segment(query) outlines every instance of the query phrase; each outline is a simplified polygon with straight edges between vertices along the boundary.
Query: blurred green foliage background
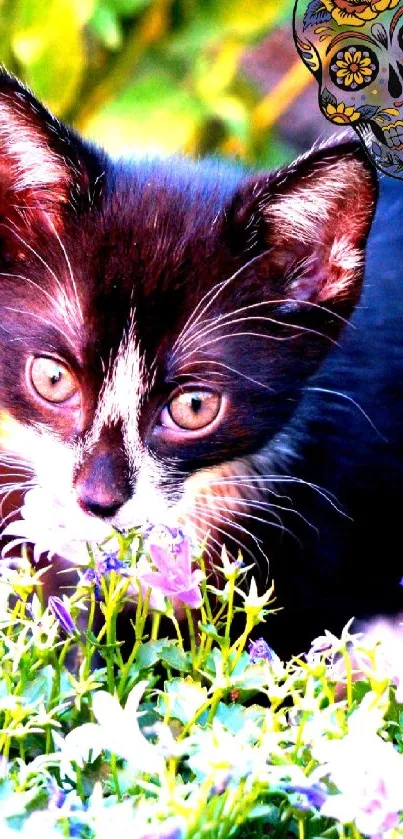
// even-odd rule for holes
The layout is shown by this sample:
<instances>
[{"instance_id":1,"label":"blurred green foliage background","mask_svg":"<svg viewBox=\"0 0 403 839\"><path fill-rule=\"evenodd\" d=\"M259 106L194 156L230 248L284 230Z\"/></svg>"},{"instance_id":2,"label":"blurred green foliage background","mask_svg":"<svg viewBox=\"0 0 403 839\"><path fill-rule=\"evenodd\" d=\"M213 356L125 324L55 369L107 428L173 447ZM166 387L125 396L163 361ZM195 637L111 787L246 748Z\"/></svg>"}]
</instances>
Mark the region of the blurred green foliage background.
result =
<instances>
[{"instance_id":1,"label":"blurred green foliage background","mask_svg":"<svg viewBox=\"0 0 403 839\"><path fill-rule=\"evenodd\" d=\"M86 136L99 142L115 153L135 149L168 153L180 151L196 154L222 153L261 166L273 166L295 154L298 143L281 131L280 118L312 81L298 58L292 40L292 18L293 0L124 0L0 0L0 49L3 64L32 87L34 91L61 118L72 123ZM271 48L269 36L278 33Z\"/></svg>"}]
</instances>

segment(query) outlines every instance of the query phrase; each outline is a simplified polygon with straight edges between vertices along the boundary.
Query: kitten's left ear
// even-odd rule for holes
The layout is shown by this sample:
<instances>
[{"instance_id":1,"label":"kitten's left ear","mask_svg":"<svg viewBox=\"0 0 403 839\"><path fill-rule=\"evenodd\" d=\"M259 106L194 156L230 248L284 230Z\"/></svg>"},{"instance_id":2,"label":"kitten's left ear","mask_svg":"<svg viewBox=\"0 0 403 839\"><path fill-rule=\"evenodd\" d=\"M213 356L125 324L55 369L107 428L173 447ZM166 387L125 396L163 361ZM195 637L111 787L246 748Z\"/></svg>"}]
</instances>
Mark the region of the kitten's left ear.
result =
<instances>
[{"instance_id":1,"label":"kitten's left ear","mask_svg":"<svg viewBox=\"0 0 403 839\"><path fill-rule=\"evenodd\" d=\"M82 195L88 195L91 169L100 169L96 156L72 131L62 124L34 97L32 93L12 76L2 71L0 75L0 220L10 222L17 228L22 225L35 229L36 225L58 226L67 207L77 206Z\"/></svg>"},{"instance_id":2,"label":"kitten's left ear","mask_svg":"<svg viewBox=\"0 0 403 839\"><path fill-rule=\"evenodd\" d=\"M373 215L377 191L375 172L358 142L349 141L323 147L309 153L290 166L272 175L252 177L241 187L228 214L230 235L237 250L241 247L248 257L263 254L258 276L266 275L271 287L284 303L284 308L301 308L301 303L323 304L328 309L348 313L358 296L361 284L365 242Z\"/></svg>"}]
</instances>

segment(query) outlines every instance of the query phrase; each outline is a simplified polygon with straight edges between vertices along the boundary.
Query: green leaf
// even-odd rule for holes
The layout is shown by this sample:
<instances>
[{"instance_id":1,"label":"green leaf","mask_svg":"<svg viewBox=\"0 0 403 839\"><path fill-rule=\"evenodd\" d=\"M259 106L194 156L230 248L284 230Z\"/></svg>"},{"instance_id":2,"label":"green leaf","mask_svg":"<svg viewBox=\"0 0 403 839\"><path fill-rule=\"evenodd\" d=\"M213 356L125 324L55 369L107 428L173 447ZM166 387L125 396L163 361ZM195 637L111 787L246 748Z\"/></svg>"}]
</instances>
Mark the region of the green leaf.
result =
<instances>
[{"instance_id":1,"label":"green leaf","mask_svg":"<svg viewBox=\"0 0 403 839\"><path fill-rule=\"evenodd\" d=\"M147 6L151 5L151 0L110 0L109 4L110 8L113 8L119 16L123 17L127 17L138 14L138 13L143 11Z\"/></svg>"},{"instance_id":2,"label":"green leaf","mask_svg":"<svg viewBox=\"0 0 403 839\"><path fill-rule=\"evenodd\" d=\"M14 55L23 70L25 79L34 89L36 94L46 102L57 114L61 114L71 106L77 94L81 82L85 64L85 57L82 28L92 5L87 2L80 4L71 0L38 0L34 3L30 0L16 0L14 9L11 42Z\"/></svg>"},{"instance_id":3,"label":"green leaf","mask_svg":"<svg viewBox=\"0 0 403 839\"><path fill-rule=\"evenodd\" d=\"M115 10L106 4L101 4L96 7L93 15L90 21L90 25L102 43L110 50L118 50L122 42L122 30Z\"/></svg>"},{"instance_id":4,"label":"green leaf","mask_svg":"<svg viewBox=\"0 0 403 839\"><path fill-rule=\"evenodd\" d=\"M149 641L141 645L136 658L136 664L142 669L147 669L153 667L161 658L162 649L166 646L166 641L162 640Z\"/></svg>"},{"instance_id":5,"label":"green leaf","mask_svg":"<svg viewBox=\"0 0 403 839\"><path fill-rule=\"evenodd\" d=\"M87 123L85 132L88 137L104 144L112 153L121 154L133 149L137 153L173 153L186 149L189 145L205 113L205 109L196 97L175 80L160 63L151 64L151 70L131 84L112 102L108 104Z\"/></svg>"},{"instance_id":6,"label":"green leaf","mask_svg":"<svg viewBox=\"0 0 403 839\"><path fill-rule=\"evenodd\" d=\"M235 703L228 705L221 701L218 706L215 718L231 733L236 734L243 730L247 721L251 720L254 722L259 723L264 720L265 714L264 709L252 706L246 708L239 704Z\"/></svg>"},{"instance_id":7,"label":"green leaf","mask_svg":"<svg viewBox=\"0 0 403 839\"><path fill-rule=\"evenodd\" d=\"M184 679L176 678L165 684L163 693L159 696L158 705L160 712L164 715L168 711L169 717L177 719L185 725L193 719L199 709L203 706L207 699L207 688L201 686L193 682L189 679Z\"/></svg>"},{"instance_id":8,"label":"green leaf","mask_svg":"<svg viewBox=\"0 0 403 839\"><path fill-rule=\"evenodd\" d=\"M201 633L208 636L212 638L220 645L227 640L219 634L214 624L205 624L199 623L199 628Z\"/></svg>"},{"instance_id":9,"label":"green leaf","mask_svg":"<svg viewBox=\"0 0 403 839\"><path fill-rule=\"evenodd\" d=\"M190 672L192 668L191 665L191 658L189 654L187 656L175 640L170 644L164 646L161 655L161 661L169 667L184 672Z\"/></svg>"},{"instance_id":10,"label":"green leaf","mask_svg":"<svg viewBox=\"0 0 403 839\"><path fill-rule=\"evenodd\" d=\"M46 665L40 672L36 678L28 683L24 690L24 698L32 704L39 700L43 700L47 704L49 701L51 696L53 680L55 671L51 665Z\"/></svg>"}]
</instances>

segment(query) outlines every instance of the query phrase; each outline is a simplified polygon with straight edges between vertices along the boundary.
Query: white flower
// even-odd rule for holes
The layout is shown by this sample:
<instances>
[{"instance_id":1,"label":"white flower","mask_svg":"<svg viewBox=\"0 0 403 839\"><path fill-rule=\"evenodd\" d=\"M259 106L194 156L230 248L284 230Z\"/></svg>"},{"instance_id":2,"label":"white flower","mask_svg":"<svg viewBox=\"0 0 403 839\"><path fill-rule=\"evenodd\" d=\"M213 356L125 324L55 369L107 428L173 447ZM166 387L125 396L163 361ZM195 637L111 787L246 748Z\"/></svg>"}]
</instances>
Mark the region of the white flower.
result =
<instances>
[{"instance_id":1,"label":"white flower","mask_svg":"<svg viewBox=\"0 0 403 839\"><path fill-rule=\"evenodd\" d=\"M93 711L98 723L87 723L72 730L60 744L62 749L62 757L81 765L89 761L91 754L93 760L104 750L112 752L129 762L131 770L137 773L152 774L160 774L164 771L165 763L158 745L150 744L140 730L138 723L138 706L147 683L143 681L135 686L129 695L124 710L118 700L106 691L95 691L93 698Z\"/></svg>"},{"instance_id":2,"label":"white flower","mask_svg":"<svg viewBox=\"0 0 403 839\"><path fill-rule=\"evenodd\" d=\"M82 816L94 831L96 839L110 839L111 835L122 836L127 835L136 839L180 839L185 835L186 825L184 820L180 817L168 817L165 812L161 813L158 804L155 800L144 800L138 801L128 800L111 804L111 800L103 797L101 785L97 783L95 787L85 812ZM157 816L163 816L160 821Z\"/></svg>"},{"instance_id":3,"label":"white flower","mask_svg":"<svg viewBox=\"0 0 403 839\"><path fill-rule=\"evenodd\" d=\"M220 788L230 780L237 782L251 774L259 774L267 769L268 750L260 747L256 740L257 733L254 725L247 722L242 729L242 734L233 734L225 729L218 720L214 718L211 729L205 730L201 729L186 741L193 751L187 762L197 777L202 778L210 778L216 789Z\"/></svg>"},{"instance_id":4,"label":"white flower","mask_svg":"<svg viewBox=\"0 0 403 839\"><path fill-rule=\"evenodd\" d=\"M24 822L23 826L15 830L11 828L5 819L0 818L0 831L1 839L34 839L34 837L41 837L41 839L59 839L62 835L55 825L55 819L49 812L35 812Z\"/></svg>"},{"instance_id":5,"label":"white flower","mask_svg":"<svg viewBox=\"0 0 403 839\"><path fill-rule=\"evenodd\" d=\"M385 831L397 825L399 821L399 814L403 809L403 755L399 754L390 742L385 742L376 732L381 723L384 710L380 707L370 707L375 695L370 693L365 696L361 706L350 718L350 732L340 739L327 740L323 739L313 748L313 756L323 764L314 773L319 777L328 776L338 789L340 794L330 795L321 809L323 815L335 818L344 823L354 822L358 830L366 836L383 836Z\"/></svg>"}]
</instances>

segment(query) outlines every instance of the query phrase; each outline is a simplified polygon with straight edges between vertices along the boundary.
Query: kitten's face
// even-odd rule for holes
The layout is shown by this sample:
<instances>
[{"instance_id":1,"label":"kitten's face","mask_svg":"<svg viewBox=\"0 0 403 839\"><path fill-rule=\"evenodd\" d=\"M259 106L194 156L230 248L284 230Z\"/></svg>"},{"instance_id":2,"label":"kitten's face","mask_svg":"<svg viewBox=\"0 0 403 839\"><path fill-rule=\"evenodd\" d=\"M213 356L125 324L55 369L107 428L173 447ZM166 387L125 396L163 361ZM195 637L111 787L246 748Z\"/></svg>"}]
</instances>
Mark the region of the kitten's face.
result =
<instances>
[{"instance_id":1,"label":"kitten's face","mask_svg":"<svg viewBox=\"0 0 403 839\"><path fill-rule=\"evenodd\" d=\"M31 484L41 487L55 515L75 522L83 530L98 521L100 539L107 523L120 529L179 517L194 523L200 538L211 530L211 547L230 533L242 546L251 514L264 499L264 483L257 482L256 454L270 466L270 443L292 414L306 377L316 369L357 300L362 272L362 254L374 200L373 182L361 151L351 144L316 152L281 174L249 177L218 163L195 164L183 161L114 163L60 126L14 81L5 76L0 83L0 397L3 451L27 467Z\"/></svg>"}]
</instances>

